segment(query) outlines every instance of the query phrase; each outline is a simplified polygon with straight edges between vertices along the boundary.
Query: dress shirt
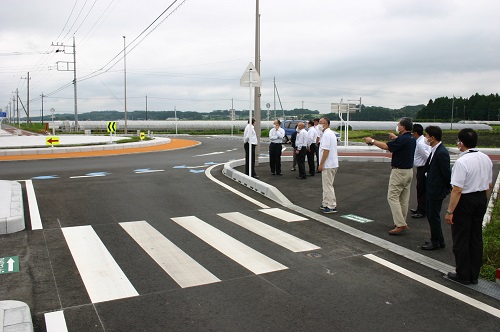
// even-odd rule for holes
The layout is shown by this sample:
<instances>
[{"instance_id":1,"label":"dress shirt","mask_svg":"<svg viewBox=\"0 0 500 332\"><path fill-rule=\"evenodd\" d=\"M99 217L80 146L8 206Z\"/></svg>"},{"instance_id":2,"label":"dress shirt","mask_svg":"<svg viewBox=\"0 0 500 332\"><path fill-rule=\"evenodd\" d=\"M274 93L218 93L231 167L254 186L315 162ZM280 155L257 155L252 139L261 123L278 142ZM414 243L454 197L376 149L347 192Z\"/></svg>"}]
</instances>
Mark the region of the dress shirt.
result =
<instances>
[{"instance_id":1,"label":"dress shirt","mask_svg":"<svg viewBox=\"0 0 500 332\"><path fill-rule=\"evenodd\" d=\"M303 129L298 132L296 142L295 144L297 149L299 150L303 147L307 147L307 131L304 129Z\"/></svg>"},{"instance_id":2,"label":"dress shirt","mask_svg":"<svg viewBox=\"0 0 500 332\"><path fill-rule=\"evenodd\" d=\"M431 149L429 164L431 163L436 150L440 144L442 144L441 140L440 142L433 147Z\"/></svg>"},{"instance_id":3,"label":"dress shirt","mask_svg":"<svg viewBox=\"0 0 500 332\"><path fill-rule=\"evenodd\" d=\"M426 139L424 135L421 135L417 140L417 142L414 157L414 166L416 167L420 167L424 166L430 154L431 148L430 146L425 143Z\"/></svg>"},{"instance_id":4,"label":"dress shirt","mask_svg":"<svg viewBox=\"0 0 500 332\"><path fill-rule=\"evenodd\" d=\"M316 129L312 126L308 128L307 135L307 147L309 148L312 143L316 144L317 133Z\"/></svg>"},{"instance_id":5,"label":"dress shirt","mask_svg":"<svg viewBox=\"0 0 500 332\"><path fill-rule=\"evenodd\" d=\"M458 187L462 188L462 194L473 193L475 192L488 190L491 182L492 184L492 163L490 158L485 154L474 149L470 149L463 152L454 164L452 171L451 184Z\"/></svg>"},{"instance_id":6,"label":"dress shirt","mask_svg":"<svg viewBox=\"0 0 500 332\"><path fill-rule=\"evenodd\" d=\"M323 133L323 131L319 130L318 129L318 125L314 126L315 129L317 134L317 143L320 143L321 138Z\"/></svg>"},{"instance_id":7,"label":"dress shirt","mask_svg":"<svg viewBox=\"0 0 500 332\"><path fill-rule=\"evenodd\" d=\"M323 133L320 144L319 153L319 160L322 161L324 151L326 150L330 151L325 161L324 166L325 169L330 168L338 168L339 166L337 146L337 138L333 131L328 127Z\"/></svg>"},{"instance_id":8,"label":"dress shirt","mask_svg":"<svg viewBox=\"0 0 500 332\"><path fill-rule=\"evenodd\" d=\"M283 143L283 139L285 135L285 132L283 128L279 127L277 131L275 127L274 127L270 130L269 135L270 141L273 143Z\"/></svg>"},{"instance_id":9,"label":"dress shirt","mask_svg":"<svg viewBox=\"0 0 500 332\"><path fill-rule=\"evenodd\" d=\"M253 125L249 124L246 125L244 132L244 143L249 143L253 145L257 145L257 138L255 130Z\"/></svg>"}]
</instances>

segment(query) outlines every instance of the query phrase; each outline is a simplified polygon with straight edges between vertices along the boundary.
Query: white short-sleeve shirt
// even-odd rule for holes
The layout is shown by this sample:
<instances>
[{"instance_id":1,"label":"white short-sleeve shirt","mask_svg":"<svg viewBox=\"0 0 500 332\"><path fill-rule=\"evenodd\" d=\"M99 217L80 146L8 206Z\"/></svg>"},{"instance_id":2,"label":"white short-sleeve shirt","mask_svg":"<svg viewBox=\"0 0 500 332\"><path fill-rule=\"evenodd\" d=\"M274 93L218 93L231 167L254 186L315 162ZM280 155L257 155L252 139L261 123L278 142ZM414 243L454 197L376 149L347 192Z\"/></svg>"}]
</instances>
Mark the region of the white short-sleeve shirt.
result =
<instances>
[{"instance_id":1,"label":"white short-sleeve shirt","mask_svg":"<svg viewBox=\"0 0 500 332\"><path fill-rule=\"evenodd\" d=\"M331 129L327 128L323 133L321 138L320 145L319 156L319 160L322 160L322 157L325 150L328 150L329 152L328 156L324 164L324 168L338 168L339 166L337 146L337 137Z\"/></svg>"}]
</instances>

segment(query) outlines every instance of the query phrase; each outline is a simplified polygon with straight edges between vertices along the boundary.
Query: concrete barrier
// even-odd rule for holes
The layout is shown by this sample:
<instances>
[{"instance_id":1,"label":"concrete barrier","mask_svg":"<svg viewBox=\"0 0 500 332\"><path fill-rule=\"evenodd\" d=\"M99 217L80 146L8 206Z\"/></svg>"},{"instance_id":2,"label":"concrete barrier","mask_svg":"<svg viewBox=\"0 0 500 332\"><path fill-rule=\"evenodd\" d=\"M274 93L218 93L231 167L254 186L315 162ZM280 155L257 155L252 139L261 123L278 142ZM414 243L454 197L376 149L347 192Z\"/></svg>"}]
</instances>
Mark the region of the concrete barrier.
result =
<instances>
[{"instance_id":1,"label":"concrete barrier","mask_svg":"<svg viewBox=\"0 0 500 332\"><path fill-rule=\"evenodd\" d=\"M0 301L0 332L9 332L13 331L20 332L33 332L33 327L31 314L28 305L23 302L11 300L7 300L3 301Z\"/></svg>"},{"instance_id":2,"label":"concrete barrier","mask_svg":"<svg viewBox=\"0 0 500 332\"><path fill-rule=\"evenodd\" d=\"M0 180L0 192L3 198L0 202L0 234L8 234L20 231L25 229L24 210L23 206L22 191L20 183L15 181L10 181Z\"/></svg>"}]
</instances>

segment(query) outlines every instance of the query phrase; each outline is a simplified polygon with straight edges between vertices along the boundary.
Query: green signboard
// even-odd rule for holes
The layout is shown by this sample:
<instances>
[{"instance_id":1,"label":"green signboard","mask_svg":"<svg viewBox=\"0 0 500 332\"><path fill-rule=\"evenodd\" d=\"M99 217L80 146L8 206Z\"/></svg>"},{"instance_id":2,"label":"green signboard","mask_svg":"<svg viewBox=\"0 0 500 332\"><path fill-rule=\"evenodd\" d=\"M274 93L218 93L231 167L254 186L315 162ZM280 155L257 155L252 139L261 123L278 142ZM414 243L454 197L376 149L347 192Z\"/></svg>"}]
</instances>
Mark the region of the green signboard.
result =
<instances>
[{"instance_id":1,"label":"green signboard","mask_svg":"<svg viewBox=\"0 0 500 332\"><path fill-rule=\"evenodd\" d=\"M341 217L355 221L362 223L366 223L374 221L372 220L355 215L351 214L347 215L342 215Z\"/></svg>"},{"instance_id":2,"label":"green signboard","mask_svg":"<svg viewBox=\"0 0 500 332\"><path fill-rule=\"evenodd\" d=\"M0 257L0 274L5 274L10 273L19 272L19 257L17 256L14 256L10 257Z\"/></svg>"}]
</instances>

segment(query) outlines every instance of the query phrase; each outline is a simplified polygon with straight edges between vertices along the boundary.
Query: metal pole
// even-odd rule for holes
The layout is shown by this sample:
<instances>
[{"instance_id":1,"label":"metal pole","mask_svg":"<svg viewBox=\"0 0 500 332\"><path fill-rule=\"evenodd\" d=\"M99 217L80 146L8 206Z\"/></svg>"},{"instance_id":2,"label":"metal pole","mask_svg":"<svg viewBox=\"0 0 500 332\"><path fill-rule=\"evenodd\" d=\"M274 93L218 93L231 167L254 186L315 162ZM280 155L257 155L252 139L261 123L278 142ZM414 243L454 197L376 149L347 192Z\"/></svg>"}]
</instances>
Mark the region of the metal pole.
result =
<instances>
[{"instance_id":1,"label":"metal pole","mask_svg":"<svg viewBox=\"0 0 500 332\"><path fill-rule=\"evenodd\" d=\"M250 68L249 73L249 127L251 132L252 118L252 71ZM249 139L248 146L249 154L248 161L249 159L248 170L248 176L251 177L252 175L252 166L251 168L252 162L252 144ZM250 131L250 139L252 134Z\"/></svg>"},{"instance_id":2,"label":"metal pole","mask_svg":"<svg viewBox=\"0 0 500 332\"><path fill-rule=\"evenodd\" d=\"M128 131L127 118L127 93L126 74L126 36L123 36L124 50L124 114L125 128L124 132L126 135Z\"/></svg>"},{"instance_id":3,"label":"metal pole","mask_svg":"<svg viewBox=\"0 0 500 332\"><path fill-rule=\"evenodd\" d=\"M79 126L78 124L78 120L77 101L77 91L76 68L76 53L75 38L73 35L73 45L74 65L74 102L75 122L75 131L78 131Z\"/></svg>"},{"instance_id":4,"label":"metal pole","mask_svg":"<svg viewBox=\"0 0 500 332\"><path fill-rule=\"evenodd\" d=\"M27 74L27 124L29 127L30 121L30 110L29 93L29 81L30 83L29 71Z\"/></svg>"},{"instance_id":5,"label":"metal pole","mask_svg":"<svg viewBox=\"0 0 500 332\"><path fill-rule=\"evenodd\" d=\"M275 78L274 76L273 81L274 88L273 92L274 108L274 119L276 119L276 87Z\"/></svg>"},{"instance_id":6,"label":"metal pole","mask_svg":"<svg viewBox=\"0 0 500 332\"><path fill-rule=\"evenodd\" d=\"M453 119L454 103L454 94L453 97L452 105L451 116L450 127L451 131L453 129L452 124L453 126Z\"/></svg>"},{"instance_id":7,"label":"metal pole","mask_svg":"<svg viewBox=\"0 0 500 332\"><path fill-rule=\"evenodd\" d=\"M43 119L44 103L43 104L44 99L42 98L44 98L43 91L41 97L42 97L41 101L42 100L41 117L41 122L43 126Z\"/></svg>"},{"instance_id":8,"label":"metal pole","mask_svg":"<svg viewBox=\"0 0 500 332\"><path fill-rule=\"evenodd\" d=\"M146 122L148 119L147 113L148 111L148 99L146 94Z\"/></svg>"},{"instance_id":9,"label":"metal pole","mask_svg":"<svg viewBox=\"0 0 500 332\"><path fill-rule=\"evenodd\" d=\"M261 126L261 113L260 104L261 98L260 87L255 87L254 116L256 120L255 127L257 138L256 157L260 154L260 148ZM255 67L258 74L260 75L260 19L259 4L259 0L256 0L256 26L255 49ZM258 166L259 162L258 158L255 158L255 165Z\"/></svg>"},{"instance_id":10,"label":"metal pole","mask_svg":"<svg viewBox=\"0 0 500 332\"><path fill-rule=\"evenodd\" d=\"M18 127L20 126L20 122L19 109L18 104L19 106L19 93L17 88L16 90L16 102L17 118L17 123Z\"/></svg>"},{"instance_id":11,"label":"metal pole","mask_svg":"<svg viewBox=\"0 0 500 332\"><path fill-rule=\"evenodd\" d=\"M175 126L175 132L177 136L178 133L177 119L176 110L176 106L174 106L174 110Z\"/></svg>"}]
</instances>

